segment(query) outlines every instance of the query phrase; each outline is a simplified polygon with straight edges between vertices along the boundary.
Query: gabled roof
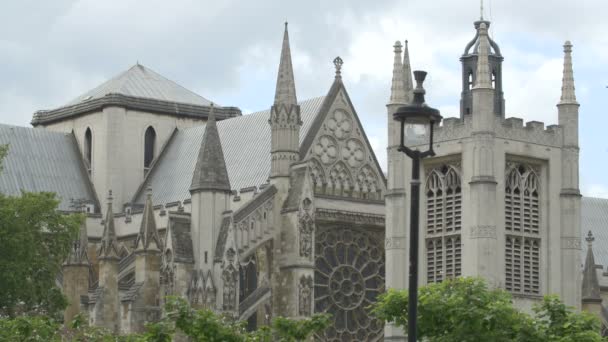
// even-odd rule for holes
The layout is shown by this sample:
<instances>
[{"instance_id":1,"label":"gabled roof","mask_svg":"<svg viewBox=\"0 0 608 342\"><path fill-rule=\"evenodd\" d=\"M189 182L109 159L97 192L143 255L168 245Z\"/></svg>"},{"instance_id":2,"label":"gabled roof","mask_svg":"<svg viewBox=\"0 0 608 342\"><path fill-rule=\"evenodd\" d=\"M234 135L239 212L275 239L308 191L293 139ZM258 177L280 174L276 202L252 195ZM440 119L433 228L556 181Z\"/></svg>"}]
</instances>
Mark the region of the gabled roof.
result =
<instances>
[{"instance_id":1,"label":"gabled roof","mask_svg":"<svg viewBox=\"0 0 608 342\"><path fill-rule=\"evenodd\" d=\"M271 134L268 120L270 116L270 110L258 112L217 122L217 126L223 150L231 188L237 190L266 183L269 177L271 164L270 153ZM175 135L148 175L140 190L134 197L133 203L144 204L144 191L149 185L154 189L153 198L153 204L165 204L190 198L189 190L198 155L206 125L202 125L178 131ZM313 122L319 113L324 97L319 97L300 102L303 125L300 132L300 143L307 136Z\"/></svg>"},{"instance_id":2,"label":"gabled roof","mask_svg":"<svg viewBox=\"0 0 608 342\"><path fill-rule=\"evenodd\" d=\"M101 98L109 94L120 94L128 96L161 100L170 102L185 103L203 106L208 106L212 103L205 98L183 87L148 68L138 63L127 70L69 102L64 106L69 106L93 99Z\"/></svg>"},{"instance_id":3,"label":"gabled roof","mask_svg":"<svg viewBox=\"0 0 608 342\"><path fill-rule=\"evenodd\" d=\"M20 195L21 191L36 192L55 192L60 201L59 210L72 210L70 199L83 200L95 205L99 210L99 204L79 153L78 146L72 134L54 132L38 129L0 124L0 145L9 144L8 154L3 162L3 169L0 173L0 192L6 195Z\"/></svg>"},{"instance_id":4,"label":"gabled roof","mask_svg":"<svg viewBox=\"0 0 608 342\"><path fill-rule=\"evenodd\" d=\"M72 117L101 110L105 106L116 106L130 109L183 117L206 119L208 114L211 101L185 88L144 66L140 64L136 64L127 70L62 106L51 110L40 110L33 114L32 125L46 124ZM241 115L240 109L233 107L221 107L216 105L215 113L218 120Z\"/></svg>"}]
</instances>

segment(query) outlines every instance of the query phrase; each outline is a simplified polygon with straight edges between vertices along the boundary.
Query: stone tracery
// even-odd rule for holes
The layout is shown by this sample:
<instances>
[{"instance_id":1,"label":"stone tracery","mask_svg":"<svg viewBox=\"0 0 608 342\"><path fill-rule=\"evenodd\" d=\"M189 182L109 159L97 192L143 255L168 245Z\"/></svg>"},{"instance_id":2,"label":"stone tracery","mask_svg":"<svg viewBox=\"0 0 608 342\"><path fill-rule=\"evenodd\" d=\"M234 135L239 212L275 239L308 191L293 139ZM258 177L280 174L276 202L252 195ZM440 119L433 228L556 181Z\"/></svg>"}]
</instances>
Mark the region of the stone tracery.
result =
<instances>
[{"instance_id":1,"label":"stone tracery","mask_svg":"<svg viewBox=\"0 0 608 342\"><path fill-rule=\"evenodd\" d=\"M384 330L381 322L369 316L365 308L376 301L376 297L384 288L384 255L382 239L371 232L347 227L333 227L319 230L315 244L316 261L315 276L315 312L328 312L332 314L334 322L330 328L325 331L324 336L317 336L324 341L374 341L380 339Z\"/></svg>"}]
</instances>

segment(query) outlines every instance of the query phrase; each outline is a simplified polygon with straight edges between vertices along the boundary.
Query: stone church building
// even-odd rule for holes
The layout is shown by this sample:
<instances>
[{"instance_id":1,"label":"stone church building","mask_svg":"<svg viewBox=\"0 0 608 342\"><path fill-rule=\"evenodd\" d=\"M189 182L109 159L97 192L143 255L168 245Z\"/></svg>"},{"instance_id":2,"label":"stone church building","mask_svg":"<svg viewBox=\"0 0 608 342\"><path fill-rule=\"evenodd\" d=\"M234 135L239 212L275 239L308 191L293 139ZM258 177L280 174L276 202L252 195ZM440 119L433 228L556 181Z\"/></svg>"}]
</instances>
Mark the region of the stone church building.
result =
<instances>
[{"instance_id":1,"label":"stone church building","mask_svg":"<svg viewBox=\"0 0 608 342\"><path fill-rule=\"evenodd\" d=\"M331 312L334 323L319 339L330 341L403 340L403 332L372 318L366 309L388 287L407 288L410 159L398 151L399 129L391 115L423 88L414 86L407 44L395 43L392 85L387 91L388 139L386 177L376 158L341 77L342 58L334 59L335 78L324 96L298 101L288 33L285 26L274 100L269 99L270 109L243 116L239 108L216 104L139 64L59 108L35 112L31 128L0 125L0 144L11 144L0 178L0 192L16 195L22 191L55 191L60 199L60 211L86 211L87 219L58 280L70 302L65 314L66 321L82 311L92 324L123 333L142 331L145 322L160 319L165 295L183 296L195 307L212 309L248 322L250 329L269 322L273 316L306 317L315 312ZM575 95L571 53L573 44L565 42L562 96L557 106L557 126L507 117L502 87L502 57L499 45L488 36L489 21L475 21L475 35L462 54L462 93L459 118L446 118L436 129L434 148L437 155L421 164L422 182L420 252L420 284L461 276L480 276L513 293L516 304L526 310L544 294L557 293L567 304L595 312L606 325L608 313L601 300L608 295L608 279L601 265L608 265L608 199L581 198L579 187L578 105ZM592 249L593 235L581 247L581 236L591 230L598 241Z\"/></svg>"}]
</instances>

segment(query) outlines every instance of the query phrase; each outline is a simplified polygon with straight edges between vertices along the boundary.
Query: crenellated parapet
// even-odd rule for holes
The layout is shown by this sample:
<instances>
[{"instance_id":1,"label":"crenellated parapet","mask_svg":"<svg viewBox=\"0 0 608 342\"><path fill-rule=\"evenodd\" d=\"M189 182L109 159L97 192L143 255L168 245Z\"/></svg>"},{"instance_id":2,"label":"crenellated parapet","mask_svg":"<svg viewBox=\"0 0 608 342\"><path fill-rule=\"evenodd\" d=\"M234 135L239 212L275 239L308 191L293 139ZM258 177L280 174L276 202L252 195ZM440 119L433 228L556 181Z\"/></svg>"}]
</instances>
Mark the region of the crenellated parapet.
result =
<instances>
[{"instance_id":1,"label":"crenellated parapet","mask_svg":"<svg viewBox=\"0 0 608 342\"><path fill-rule=\"evenodd\" d=\"M505 119L496 118L496 137L505 139L556 147L561 147L563 139L563 131L561 126L557 125L550 125L545 128L544 123L537 121L531 121L524 123L523 119L512 117Z\"/></svg>"}]
</instances>

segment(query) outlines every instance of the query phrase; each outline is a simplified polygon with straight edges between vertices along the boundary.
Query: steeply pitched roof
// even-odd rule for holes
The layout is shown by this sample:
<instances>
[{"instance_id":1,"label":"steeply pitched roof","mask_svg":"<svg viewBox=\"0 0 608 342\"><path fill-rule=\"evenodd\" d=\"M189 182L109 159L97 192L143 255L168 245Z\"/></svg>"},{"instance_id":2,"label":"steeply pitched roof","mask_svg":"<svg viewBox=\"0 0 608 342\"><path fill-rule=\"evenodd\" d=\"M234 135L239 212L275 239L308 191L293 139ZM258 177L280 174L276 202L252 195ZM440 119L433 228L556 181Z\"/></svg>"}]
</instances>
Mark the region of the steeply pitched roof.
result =
<instances>
[{"instance_id":1,"label":"steeply pitched roof","mask_svg":"<svg viewBox=\"0 0 608 342\"><path fill-rule=\"evenodd\" d=\"M3 163L3 169L0 173L0 192L6 195L19 195L22 190L32 192L55 192L60 200L59 210L72 210L70 200L82 199L99 207L97 199L81 159L75 139L72 134L59 133L38 129L0 124L0 145L9 144L9 151Z\"/></svg>"},{"instance_id":2,"label":"steeply pitched roof","mask_svg":"<svg viewBox=\"0 0 608 342\"><path fill-rule=\"evenodd\" d=\"M204 106L208 106L212 103L203 97L183 87L148 68L140 64L135 64L127 70L64 105L69 106L93 99L100 98L110 94L120 94L135 97L145 98Z\"/></svg>"},{"instance_id":3,"label":"steeply pitched roof","mask_svg":"<svg viewBox=\"0 0 608 342\"><path fill-rule=\"evenodd\" d=\"M68 118L102 110L105 106L116 106L139 111L199 119L206 119L209 112L210 101L203 97L185 88L142 65L137 64L120 74L62 106L51 110L42 110L35 112L32 121L32 125L46 124L59 121ZM233 107L224 107L216 106L215 113L218 120L242 115L240 109Z\"/></svg>"},{"instance_id":4,"label":"steeply pitched roof","mask_svg":"<svg viewBox=\"0 0 608 342\"><path fill-rule=\"evenodd\" d=\"M210 114L202 140L190 188L190 193L207 190L231 192L230 185L221 143L214 114L212 109Z\"/></svg>"},{"instance_id":5,"label":"steeply pitched roof","mask_svg":"<svg viewBox=\"0 0 608 342\"><path fill-rule=\"evenodd\" d=\"M231 188L235 190L253 186L258 186L267 182L270 172L270 143L271 135L269 122L270 110L263 111L217 122L218 130L222 145ZM153 204L164 204L190 198L189 190L204 132L206 127L202 125L178 131L153 168L149 173L144 185L134 198L134 203L144 204L144 191L149 185L154 189L153 198ZM324 97L319 97L300 102L303 125L300 132L300 144L308 132L312 123L320 110Z\"/></svg>"},{"instance_id":6,"label":"steeply pitched roof","mask_svg":"<svg viewBox=\"0 0 608 342\"><path fill-rule=\"evenodd\" d=\"M586 259L587 249L587 244L583 239L590 230L595 238L593 246L593 250L596 264L601 265L605 268L608 267L608 199L599 198L583 197L581 201L581 236L582 240L581 261L582 263Z\"/></svg>"}]
</instances>

